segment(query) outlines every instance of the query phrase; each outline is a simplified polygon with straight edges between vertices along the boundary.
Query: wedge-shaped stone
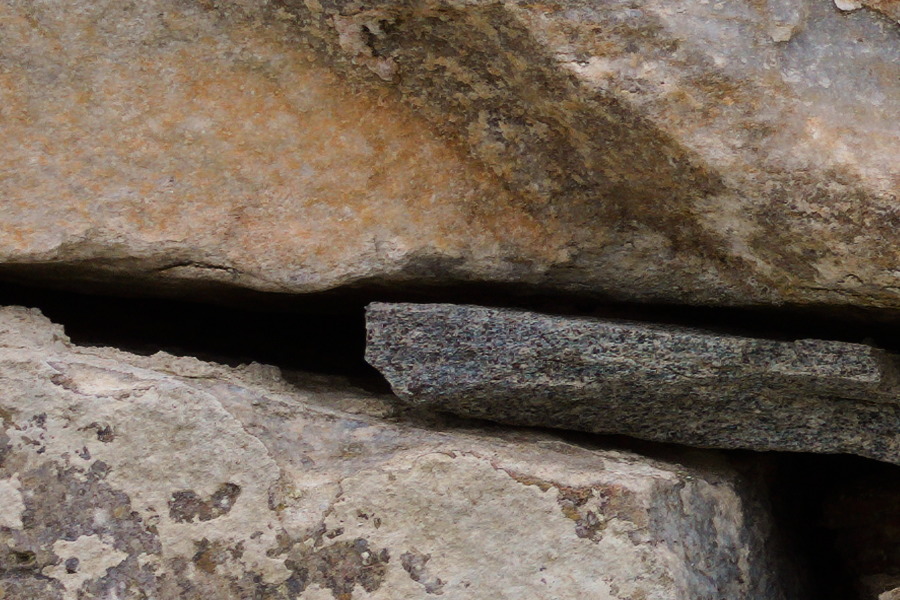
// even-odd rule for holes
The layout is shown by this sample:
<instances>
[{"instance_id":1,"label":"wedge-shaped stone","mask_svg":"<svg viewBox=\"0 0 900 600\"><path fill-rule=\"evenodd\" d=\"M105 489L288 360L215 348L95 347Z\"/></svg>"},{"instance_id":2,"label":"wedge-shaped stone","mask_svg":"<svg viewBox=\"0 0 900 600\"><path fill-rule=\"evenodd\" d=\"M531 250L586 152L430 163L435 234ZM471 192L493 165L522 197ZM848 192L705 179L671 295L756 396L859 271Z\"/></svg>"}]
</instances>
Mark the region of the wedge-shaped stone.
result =
<instances>
[{"instance_id":1,"label":"wedge-shaped stone","mask_svg":"<svg viewBox=\"0 0 900 600\"><path fill-rule=\"evenodd\" d=\"M713 447L857 454L900 464L900 408L895 357L865 345L816 340L785 342L710 334L693 330L595 319L563 317L501 309L440 304L373 304L369 306L367 359L387 377L397 395L407 401L461 414L509 423L558 427L595 432L626 434L654 440Z\"/></svg>"},{"instance_id":2,"label":"wedge-shaped stone","mask_svg":"<svg viewBox=\"0 0 900 600\"><path fill-rule=\"evenodd\" d=\"M164 354L142 357L106 348L77 348L68 343L61 329L30 309L5 308L0 310L0 585L3 598L51 600L89 598L192 600L391 600L415 598L543 600L549 598L788 600L799 596L789 583L770 520L750 483L724 466L691 466L648 459L631 453L591 450L529 432L427 426L385 418L391 403L333 380L305 376L287 384L276 369L257 365L237 369Z\"/></svg>"}]
</instances>

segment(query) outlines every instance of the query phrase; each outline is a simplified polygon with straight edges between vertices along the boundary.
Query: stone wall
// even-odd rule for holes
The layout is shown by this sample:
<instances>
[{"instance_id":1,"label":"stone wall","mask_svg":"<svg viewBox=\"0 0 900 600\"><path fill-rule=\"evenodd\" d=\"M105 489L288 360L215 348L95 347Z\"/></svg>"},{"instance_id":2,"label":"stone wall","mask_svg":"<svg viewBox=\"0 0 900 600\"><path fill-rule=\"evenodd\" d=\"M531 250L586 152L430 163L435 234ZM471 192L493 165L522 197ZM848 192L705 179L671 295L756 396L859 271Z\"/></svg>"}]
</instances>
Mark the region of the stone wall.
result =
<instances>
[{"instance_id":1,"label":"stone wall","mask_svg":"<svg viewBox=\"0 0 900 600\"><path fill-rule=\"evenodd\" d=\"M893 0L582 1L336 0L0 0L0 600L363 600L367 599L890 600L900 597L900 203L900 2Z\"/></svg>"}]
</instances>

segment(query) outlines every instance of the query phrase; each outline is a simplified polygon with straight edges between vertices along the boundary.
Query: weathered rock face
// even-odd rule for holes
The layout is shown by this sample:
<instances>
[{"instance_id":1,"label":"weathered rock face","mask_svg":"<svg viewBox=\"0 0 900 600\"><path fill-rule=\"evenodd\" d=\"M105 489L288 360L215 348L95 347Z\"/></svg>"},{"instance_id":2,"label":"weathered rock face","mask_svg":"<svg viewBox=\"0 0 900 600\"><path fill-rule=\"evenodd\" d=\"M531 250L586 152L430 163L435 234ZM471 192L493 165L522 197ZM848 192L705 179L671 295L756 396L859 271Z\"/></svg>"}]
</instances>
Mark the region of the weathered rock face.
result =
<instances>
[{"instance_id":1,"label":"weathered rock face","mask_svg":"<svg viewBox=\"0 0 900 600\"><path fill-rule=\"evenodd\" d=\"M684 1L510 3L384 0L363 5L337 0L151 1L133 4L94 0L63 4L5 0L0 7L0 114L6 143L0 157L0 262L21 274L29 264L63 268L56 276L130 281L173 282L222 281L261 290L307 292L361 281L514 282L605 294L619 299L728 304L783 303L900 307L896 147L900 146L900 57L895 0L859 2L822 0L709 3Z\"/></svg>"},{"instance_id":2,"label":"weathered rock face","mask_svg":"<svg viewBox=\"0 0 900 600\"><path fill-rule=\"evenodd\" d=\"M766 512L737 476L725 467L692 467L646 459L627 453L583 449L545 435L499 430L489 437L477 429L436 431L409 423L386 421L388 404L382 399L336 385L334 380L301 379L299 387L287 384L274 369L257 365L237 369L161 354L145 358L106 348L81 348L70 345L61 330L32 309L3 308L0 319L0 596L11 599L40 598L290 599L505 598L785 599L799 597L782 579L783 567Z\"/></svg>"},{"instance_id":3,"label":"weathered rock face","mask_svg":"<svg viewBox=\"0 0 900 600\"><path fill-rule=\"evenodd\" d=\"M900 391L896 357L864 345L814 340L783 342L707 334L697 331L632 323L550 316L520 311L456 305L375 303L367 310L367 360L387 377L397 395L406 401L463 415L516 424L549 426L595 432L626 434L654 440L714 447L856 454L900 464Z\"/></svg>"},{"instance_id":4,"label":"weathered rock face","mask_svg":"<svg viewBox=\"0 0 900 600\"><path fill-rule=\"evenodd\" d=\"M138 3L92 1L73 4L13 2L0 3L0 115L5 141L0 157L0 263L27 265L31 275L42 265L61 266L61 277L72 279L80 266L93 279L149 279L155 282L212 280L272 291L311 291L374 276L384 280L422 270L433 262L462 263L471 273L520 273L520 262L554 263L560 244L555 235L522 209L483 168L431 133L427 126L383 91L361 94L316 61L288 18L266 13L261 2L221 4L155 0Z\"/></svg>"}]
</instances>

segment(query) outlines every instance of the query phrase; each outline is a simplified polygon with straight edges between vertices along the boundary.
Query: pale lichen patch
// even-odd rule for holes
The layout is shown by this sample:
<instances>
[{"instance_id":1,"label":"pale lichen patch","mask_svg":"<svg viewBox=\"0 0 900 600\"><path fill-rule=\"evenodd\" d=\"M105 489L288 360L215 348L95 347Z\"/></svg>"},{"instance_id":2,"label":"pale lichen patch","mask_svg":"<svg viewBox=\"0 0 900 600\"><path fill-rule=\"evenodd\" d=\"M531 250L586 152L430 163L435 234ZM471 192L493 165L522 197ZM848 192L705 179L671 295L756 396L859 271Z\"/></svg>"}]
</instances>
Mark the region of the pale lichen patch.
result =
<instances>
[{"instance_id":1,"label":"pale lichen patch","mask_svg":"<svg viewBox=\"0 0 900 600\"><path fill-rule=\"evenodd\" d=\"M57 540L53 545L53 552L60 558L61 562L51 567L46 567L42 570L43 574L59 580L65 588L65 600L77 600L78 592L87 580L103 578L106 574L107 570L118 565L127 558L128 554L117 549L113 545L106 542L98 535L85 535L77 538L73 541Z\"/></svg>"},{"instance_id":2,"label":"pale lichen patch","mask_svg":"<svg viewBox=\"0 0 900 600\"><path fill-rule=\"evenodd\" d=\"M12 478L4 480L0 480L0 527L19 528L23 526L22 519L22 515L25 510L25 505L20 491L21 485L16 474Z\"/></svg>"}]
</instances>

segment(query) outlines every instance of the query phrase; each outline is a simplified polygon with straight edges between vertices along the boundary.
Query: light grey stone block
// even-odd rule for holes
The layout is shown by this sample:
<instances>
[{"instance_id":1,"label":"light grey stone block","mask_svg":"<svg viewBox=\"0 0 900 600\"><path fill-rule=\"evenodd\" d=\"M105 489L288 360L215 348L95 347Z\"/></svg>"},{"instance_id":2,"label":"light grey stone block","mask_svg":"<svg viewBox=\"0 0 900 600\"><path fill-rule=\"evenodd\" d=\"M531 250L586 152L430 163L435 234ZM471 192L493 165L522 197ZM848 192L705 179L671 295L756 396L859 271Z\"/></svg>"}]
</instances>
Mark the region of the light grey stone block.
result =
<instances>
[{"instance_id":1,"label":"light grey stone block","mask_svg":"<svg viewBox=\"0 0 900 600\"><path fill-rule=\"evenodd\" d=\"M271 600L517 599L780 600L795 598L770 516L751 481L724 465L686 465L622 452L587 449L542 433L444 426L438 430L390 418L391 405L382 397L360 392L338 379L296 376L289 385L274 366L251 365L235 368L170 355L138 356L108 348L80 348L69 343L61 329L33 310L0 307L0 597L11 600L73 600L77 598Z\"/></svg>"}]
</instances>

